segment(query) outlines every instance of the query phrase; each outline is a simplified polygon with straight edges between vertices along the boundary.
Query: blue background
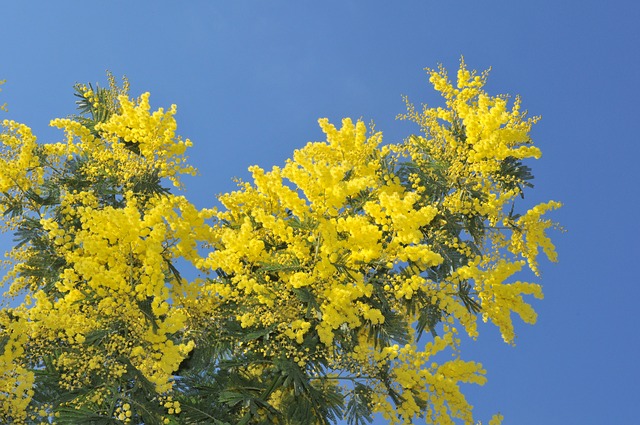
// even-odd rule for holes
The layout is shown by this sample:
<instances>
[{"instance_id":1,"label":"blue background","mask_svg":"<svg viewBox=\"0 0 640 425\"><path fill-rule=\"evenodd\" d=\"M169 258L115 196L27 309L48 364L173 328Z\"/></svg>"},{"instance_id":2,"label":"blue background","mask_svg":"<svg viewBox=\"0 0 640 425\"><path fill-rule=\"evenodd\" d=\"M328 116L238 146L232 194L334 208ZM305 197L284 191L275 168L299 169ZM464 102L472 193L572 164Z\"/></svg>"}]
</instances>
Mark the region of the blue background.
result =
<instances>
[{"instance_id":1,"label":"blue background","mask_svg":"<svg viewBox=\"0 0 640 425\"><path fill-rule=\"evenodd\" d=\"M77 82L105 82L105 70L130 78L133 95L150 90L154 107L178 104L179 133L193 140L190 161L200 169L200 177L188 180L187 195L200 207L211 205L216 194L233 189L232 176L247 177L247 165L279 165L307 141L323 139L316 120L324 116L337 123L343 116L373 120L388 142L396 142L418 129L393 119L405 110L400 94L409 95L414 102L440 105L440 99L429 85L423 68L443 63L454 77L461 54L472 69L493 68L487 89L492 93L521 94L529 113L544 116L532 134L544 157L533 165L537 184L526 203L560 200L566 205L552 216L565 226L567 233L554 235L560 256L560 264L543 263L544 301L533 301L540 318L534 327L517 322L517 346L504 345L494 327L483 325L478 342L465 345L465 358L483 362L490 381L482 388L466 388L479 419L486 420L498 410L505 415L505 424L639 424L638 307L639 287L638 158L640 7L635 1L540 1L524 2L500 0L312 1L173 1L40 1L4 2L0 14L0 79L6 79L0 102L8 102L10 111L0 115L29 124L43 142L61 140L60 132L46 127L50 119L75 113L71 86ZM0 248L8 247L10 236L2 236Z\"/></svg>"}]
</instances>

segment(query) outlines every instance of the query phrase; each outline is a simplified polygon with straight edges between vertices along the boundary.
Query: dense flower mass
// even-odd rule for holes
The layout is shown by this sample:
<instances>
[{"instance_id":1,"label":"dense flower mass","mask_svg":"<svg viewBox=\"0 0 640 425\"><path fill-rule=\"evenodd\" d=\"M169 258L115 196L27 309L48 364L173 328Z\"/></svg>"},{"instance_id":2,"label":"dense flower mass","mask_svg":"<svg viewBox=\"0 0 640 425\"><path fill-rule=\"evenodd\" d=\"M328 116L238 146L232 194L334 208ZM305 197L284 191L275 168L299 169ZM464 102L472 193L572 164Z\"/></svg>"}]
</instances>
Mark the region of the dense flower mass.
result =
<instances>
[{"instance_id":1,"label":"dense flower mass","mask_svg":"<svg viewBox=\"0 0 640 425\"><path fill-rule=\"evenodd\" d=\"M0 310L0 421L18 423L106 423L325 424L344 417L359 424L380 413L392 424L410 424L420 416L427 423L473 423L472 408L460 390L460 383L485 383L483 365L461 358L459 331L476 339L478 319L495 323L507 343L515 341L512 313L533 324L537 316L523 296L543 297L539 284L509 280L526 265L537 275L540 249L554 262L556 250L545 232L555 224L542 216L561 205L553 200L517 214L515 204L534 177L523 161L541 156L528 135L537 118L527 118L517 97L510 107L507 97L493 97L482 91L488 74L476 75L462 63L454 86L443 69L429 72L431 84L444 96L445 107L417 109L407 101L408 112L400 117L417 123L422 132L396 144L383 144L381 133L368 130L363 122L344 119L340 126L318 120L327 140L307 144L280 168L251 167L252 182L239 181L237 190L219 197L222 208L200 209L162 185L181 187L180 175L196 173L183 156L191 142L176 135L176 106L151 112L148 92L133 100L110 76L108 88L77 85L79 116L50 122L65 133L63 142L39 144L27 126L8 120L2 122L0 154L0 203L4 211L3 230L15 232L17 244L8 254L5 297L15 299ZM197 277L182 276L179 267L195 268Z\"/></svg>"}]
</instances>

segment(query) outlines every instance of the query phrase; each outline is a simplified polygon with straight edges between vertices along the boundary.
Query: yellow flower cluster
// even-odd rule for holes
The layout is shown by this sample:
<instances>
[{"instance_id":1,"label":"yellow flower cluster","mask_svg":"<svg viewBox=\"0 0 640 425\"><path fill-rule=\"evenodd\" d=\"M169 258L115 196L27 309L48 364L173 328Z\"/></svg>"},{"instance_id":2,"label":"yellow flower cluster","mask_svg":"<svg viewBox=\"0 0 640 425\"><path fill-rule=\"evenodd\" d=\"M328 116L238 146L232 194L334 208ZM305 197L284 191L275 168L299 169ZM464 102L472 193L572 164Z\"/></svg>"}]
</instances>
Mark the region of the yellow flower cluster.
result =
<instances>
[{"instance_id":1,"label":"yellow flower cluster","mask_svg":"<svg viewBox=\"0 0 640 425\"><path fill-rule=\"evenodd\" d=\"M286 345L284 338L303 345L306 336L316 333L322 345L315 349L334 360L332 367L338 369L358 363L358 372L374 375L378 369L390 368L404 398L400 406L390 406L386 387L381 386L375 409L408 424L427 405L429 423L450 423L455 416L471 422L471 408L459 391L458 382L484 383L482 366L458 359L428 368L423 366L438 350L458 346L457 323L472 337L477 337L477 312L498 326L506 342L512 343L515 336L510 314L515 311L526 323L535 323L535 312L522 296L543 297L539 284L505 281L526 262L537 272L535 258L540 246L553 262L556 255L545 231L552 224L540 216L561 204L554 202L537 206L518 219L507 211L528 184L527 168L520 161L541 156L527 135L537 118L527 119L517 98L510 111L505 97L490 97L482 89L487 77L468 72L463 62L454 88L443 70L430 72L432 84L446 99L447 108L416 110L411 104L405 118L419 123L425 135L410 137L405 143L380 147L381 133L367 135L364 123L344 119L340 129L320 119L327 141L311 143L296 152L284 167L266 171L256 166L250 168L254 184L240 183L238 191L220 197L226 209L216 215L223 226L215 230L214 250L207 259L207 267L223 269L225 277L211 286L222 302L239 306L238 318L244 328L259 330L275 324L286 324L267 340L245 345L245 349L273 356ZM445 332L438 344L402 349L395 354L370 335L395 313L405 318L408 333L420 318L420 311L440 310ZM337 348L355 342L357 350L347 353ZM501 237L505 228L512 232L510 241Z\"/></svg>"},{"instance_id":2,"label":"yellow flower cluster","mask_svg":"<svg viewBox=\"0 0 640 425\"><path fill-rule=\"evenodd\" d=\"M0 134L1 149L0 150L0 192L12 194L19 197L24 202L29 202L22 195L43 182L43 172L38 158L36 138L28 126L9 120L2 120L3 130Z\"/></svg>"},{"instance_id":3,"label":"yellow flower cluster","mask_svg":"<svg viewBox=\"0 0 640 425\"><path fill-rule=\"evenodd\" d=\"M559 208L561 204L555 201L551 201L533 207L517 220L517 225L525 231L514 232L511 237L509 249L512 253L521 253L526 259L532 271L537 275L539 275L537 259L539 248L542 248L546 256L552 261L557 261L557 254L554 246L550 239L546 234L546 230L555 225L551 220L542 218L542 215L549 211Z\"/></svg>"},{"instance_id":4,"label":"yellow flower cluster","mask_svg":"<svg viewBox=\"0 0 640 425\"><path fill-rule=\"evenodd\" d=\"M0 327L3 337L8 338L0 355L0 421L4 423L24 423L27 417L27 408L33 395L34 374L28 368L24 361L24 346L28 340L27 325L25 320L21 318L16 320L4 312L0 316Z\"/></svg>"},{"instance_id":5,"label":"yellow flower cluster","mask_svg":"<svg viewBox=\"0 0 640 425\"><path fill-rule=\"evenodd\" d=\"M176 136L175 106L151 112L148 92L133 101L121 92L109 94L82 86L78 90L100 120L56 119L50 124L65 131L63 142L38 146L27 126L4 120L0 156L0 189L2 205L16 214L5 221L5 228L17 229L25 242L10 253L14 264L5 277L10 294L27 293L23 306L0 311L0 337L7 340L0 358L0 420L21 422L30 414L49 420L50 410L30 410L34 378L31 368L47 365L59 373L59 387L72 392L101 382L101 389L65 403L68 408L112 405L99 413L128 424L136 419L141 407L130 401L132 381L144 380L160 395L151 398L167 423L185 409L174 396L174 374L206 334L230 324L245 333L241 340L221 331L220 338L234 355L261 358L260 364L238 366L244 375L257 379L276 370L267 363L287 359L321 386L335 385L318 374L314 364L363 380L372 392L371 408L393 423L408 424L422 414L428 423L473 422L471 408L460 391L460 383L485 383L483 366L460 358L458 327L475 339L479 317L495 324L508 344L516 338L511 317L514 312L529 324L537 317L523 296L543 297L538 284L507 280L526 265L537 274L539 248L554 262L557 254L546 232L554 224L542 216L561 205L555 202L538 205L518 217L511 208L531 177L523 161L541 156L528 134L536 119L527 119L517 98L509 110L506 97L491 97L482 90L488 74L477 75L461 65L455 87L442 69L430 72L430 82L443 95L447 108L409 108L403 118L416 122L423 132L400 143L383 146L381 132L369 132L363 123L344 119L339 128L322 119L318 122L327 140L307 144L280 168L251 167L252 182L239 182L237 190L219 197L223 209L200 209L159 186L165 179L180 187L179 175L196 173L183 156L191 142ZM203 275L190 280L177 273L176 262L189 263ZM276 407L289 396L285 390L272 388L263 400ZM416 329L434 334L428 342L415 337ZM453 359L441 362L436 355L448 349ZM109 114L98 114L106 95Z\"/></svg>"},{"instance_id":6,"label":"yellow flower cluster","mask_svg":"<svg viewBox=\"0 0 640 425\"><path fill-rule=\"evenodd\" d=\"M125 147L129 144L134 146L140 153L139 159L147 166L159 169L160 177L168 177L176 186L180 185L177 176L184 173L195 174L195 169L187 164L183 155L187 147L191 146L191 142L177 137L175 133L177 126L174 116L177 111L176 105L172 105L170 109L166 112L161 108L154 112L150 113L149 93L144 93L135 103L122 95L118 98L121 111L110 118L106 123L97 125L97 129L107 141L111 142L120 154L125 154L122 150L115 147ZM131 179L135 178L137 170L133 169L126 174L126 178Z\"/></svg>"},{"instance_id":7,"label":"yellow flower cluster","mask_svg":"<svg viewBox=\"0 0 640 425\"><path fill-rule=\"evenodd\" d=\"M358 299L372 297L373 286L365 281L366 265L374 263L378 267L391 267L397 263L411 261L423 267L437 265L443 259L421 242L420 228L428 225L438 211L432 205L414 209L418 199L414 192L406 192L397 180L382 172L378 145L381 139L378 133L367 139L365 125L345 119L340 131L323 119L319 123L327 135L327 143L311 143L297 152L284 168L274 167L269 173L252 166L255 187L243 183L240 191L223 196L221 200L227 210L218 214L218 219L235 225L219 228L214 251L209 255L208 264L222 268L232 276L237 289L230 298L240 299L251 313L243 316L243 324L254 323L260 306L249 306L244 298L255 293L258 305L265 305L275 312L284 311L285 304L292 301L291 294L283 296L283 283L292 289L307 288L322 302L317 313L322 317L317 328L321 341L328 346L332 345L334 331L344 325L355 328L366 321L379 323L384 320L380 311L365 304L359 305ZM273 263L274 273L255 276L254 268L263 263ZM358 196L366 197L360 206L350 205ZM411 297L406 290L400 297ZM220 287L220 294L229 292ZM283 316L280 321L290 322Z\"/></svg>"},{"instance_id":8,"label":"yellow flower cluster","mask_svg":"<svg viewBox=\"0 0 640 425\"><path fill-rule=\"evenodd\" d=\"M52 355L60 377L59 387L74 391L100 381L111 382L125 379L133 367L161 393L169 392L173 385L172 375L194 346L194 341L182 338L189 314L184 311L182 301L193 285L172 272L173 262L180 257L193 262L201 261L198 251L199 241L207 240L211 230L204 222L213 215L212 210L198 210L182 196L149 194L141 197L140 175L156 172L156 181L166 178L179 185L179 174L195 172L185 161L183 154L190 142L175 137L175 110L150 112L147 94L135 102L120 96L118 106L107 121L92 128L75 119L55 119L50 124L66 131L63 143L38 145L29 127L5 119L0 154L0 189L5 207L33 215L26 222L8 218L4 227L21 230L29 222L46 237L38 241L58 264L57 276L36 277L36 264L42 253L33 241L11 251L14 267L3 279L10 284L8 294L15 295L28 289L25 304L17 309L8 309L0 326L0 337L8 338L0 362L3 387L0 392L0 417L16 423L26 420L34 379L26 364ZM90 403L103 403L110 394L97 392L91 397L68 402L77 408ZM114 415L123 420L130 420L136 409L124 403ZM63 173L75 167L85 180L79 185ZM36 204L46 199L56 199L57 208ZM107 183L114 192L106 197L100 193ZM27 341L38 350L28 353L23 350ZM6 319L19 314L24 318L16 322ZM131 150L126 143L137 143L139 151ZM173 406L170 414L180 410Z\"/></svg>"},{"instance_id":9,"label":"yellow flower cluster","mask_svg":"<svg viewBox=\"0 0 640 425\"><path fill-rule=\"evenodd\" d=\"M66 147L62 144L45 145L45 152L55 155L60 155L64 152L70 160L75 155L86 155L88 159L83 170L87 178L98 180L107 177L116 178L123 187L134 188L142 176L155 171L159 178L167 178L177 187L181 187L179 176L183 174L195 174L195 169L186 163L184 153L187 147L191 146L191 141L182 139L175 134L177 127L175 116L177 109L174 105L166 112L161 108L153 112L150 111L149 93L144 93L136 102L123 95L118 96L119 110L105 122L96 124L93 130L74 119L53 119L49 125L65 130L66 136Z\"/></svg>"}]
</instances>

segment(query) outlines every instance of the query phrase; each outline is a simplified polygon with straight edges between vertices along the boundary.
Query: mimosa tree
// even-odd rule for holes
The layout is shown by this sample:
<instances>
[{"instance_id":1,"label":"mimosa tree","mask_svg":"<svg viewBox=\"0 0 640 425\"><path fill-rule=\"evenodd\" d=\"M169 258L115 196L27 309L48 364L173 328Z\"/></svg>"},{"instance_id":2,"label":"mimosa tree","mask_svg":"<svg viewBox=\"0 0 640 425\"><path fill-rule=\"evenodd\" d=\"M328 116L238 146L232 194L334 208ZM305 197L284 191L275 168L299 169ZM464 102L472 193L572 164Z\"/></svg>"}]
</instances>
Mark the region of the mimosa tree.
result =
<instances>
[{"instance_id":1,"label":"mimosa tree","mask_svg":"<svg viewBox=\"0 0 640 425\"><path fill-rule=\"evenodd\" d=\"M344 119L339 126L318 120L327 140L302 146L284 165L267 170L251 166L252 181L239 181L237 190L219 197L221 208L198 209L180 193L182 175L196 173L184 154L191 142L176 135L176 107L151 111L148 93L130 99L126 80L120 89L110 75L108 88L76 85L79 115L50 122L64 134L60 142L38 143L28 126L4 119L0 150L0 205L4 213L3 230L14 234L16 243L7 256L5 305L0 311L0 420L4 423L119 424L327 424L346 417L350 424L363 424L379 412L391 423L408 424L420 417L427 423L473 423L472 409L460 389L460 383L485 383L483 367L460 351L460 333L478 338L478 320L495 323L507 343L514 343L513 312L529 324L537 318L524 296L543 297L540 285L511 279L526 266L537 275L539 250L555 262L555 249L545 232L555 224L542 216L561 205L553 200L522 211L516 203L532 185L531 168L524 162L541 156L528 134L536 120L521 111L519 98L493 97L482 90L488 74L476 75L461 64L454 86L443 69L429 71L430 82L444 98L444 107L415 109L407 100L408 112L400 118L416 122L420 132L399 143L383 144L381 132L369 131L363 122ZM178 270L188 264L195 271Z\"/></svg>"}]
</instances>

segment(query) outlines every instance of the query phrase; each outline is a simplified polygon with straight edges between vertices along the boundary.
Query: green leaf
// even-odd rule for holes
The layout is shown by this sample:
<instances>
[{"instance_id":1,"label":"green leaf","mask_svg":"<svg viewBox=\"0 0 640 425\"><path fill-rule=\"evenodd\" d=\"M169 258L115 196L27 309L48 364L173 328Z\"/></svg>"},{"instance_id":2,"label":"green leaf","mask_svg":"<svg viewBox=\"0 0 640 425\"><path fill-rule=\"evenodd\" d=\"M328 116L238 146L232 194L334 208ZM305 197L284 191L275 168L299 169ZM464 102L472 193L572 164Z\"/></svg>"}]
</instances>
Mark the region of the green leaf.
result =
<instances>
[{"instance_id":1,"label":"green leaf","mask_svg":"<svg viewBox=\"0 0 640 425\"><path fill-rule=\"evenodd\" d=\"M348 425L365 425L373 421L372 414L372 392L370 388L358 382L354 382L354 388L349 392L346 410L346 417Z\"/></svg>"},{"instance_id":2,"label":"green leaf","mask_svg":"<svg viewBox=\"0 0 640 425\"><path fill-rule=\"evenodd\" d=\"M472 297L471 291L472 287L468 282L463 282L458 284L458 295L461 299L466 309L471 313L476 314L481 311L481 307L479 303Z\"/></svg>"},{"instance_id":3,"label":"green leaf","mask_svg":"<svg viewBox=\"0 0 640 425\"><path fill-rule=\"evenodd\" d=\"M426 303L428 304L420 310L420 314L417 322L416 329L416 340L419 340L423 333L425 329L428 329L431 333L433 337L437 336L436 329L437 324L441 321L443 317L443 313L439 307L430 303Z\"/></svg>"}]
</instances>

